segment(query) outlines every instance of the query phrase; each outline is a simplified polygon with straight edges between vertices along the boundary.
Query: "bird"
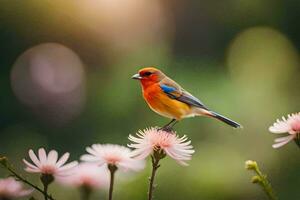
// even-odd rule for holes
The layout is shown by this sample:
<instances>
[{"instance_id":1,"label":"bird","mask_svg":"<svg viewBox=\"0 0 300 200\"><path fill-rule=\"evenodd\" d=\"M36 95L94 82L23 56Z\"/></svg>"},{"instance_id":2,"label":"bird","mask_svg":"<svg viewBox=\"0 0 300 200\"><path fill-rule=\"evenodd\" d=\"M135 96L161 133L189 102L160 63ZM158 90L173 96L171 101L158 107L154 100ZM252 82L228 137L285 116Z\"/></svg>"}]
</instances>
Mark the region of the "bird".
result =
<instances>
[{"instance_id":1,"label":"bird","mask_svg":"<svg viewBox=\"0 0 300 200\"><path fill-rule=\"evenodd\" d=\"M148 105L153 111L162 116L171 119L171 121L160 129L167 131L172 131L175 124L182 119L197 116L205 116L217 119L235 128L242 128L242 125L218 113L211 110L203 104L200 100L184 89L177 83L166 75L160 70L154 67L144 67L138 71L138 73L133 75L131 79L139 80L141 84L143 96Z\"/></svg>"}]
</instances>

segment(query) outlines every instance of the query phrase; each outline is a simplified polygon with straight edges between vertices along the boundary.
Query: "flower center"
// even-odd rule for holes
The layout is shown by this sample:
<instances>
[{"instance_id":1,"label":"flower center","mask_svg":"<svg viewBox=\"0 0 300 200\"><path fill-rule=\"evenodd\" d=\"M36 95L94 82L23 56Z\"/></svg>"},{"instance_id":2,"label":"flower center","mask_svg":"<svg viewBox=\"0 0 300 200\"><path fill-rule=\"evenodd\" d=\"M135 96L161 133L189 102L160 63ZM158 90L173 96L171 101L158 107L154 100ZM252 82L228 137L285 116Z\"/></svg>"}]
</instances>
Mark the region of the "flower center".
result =
<instances>
[{"instance_id":1,"label":"flower center","mask_svg":"<svg viewBox=\"0 0 300 200\"><path fill-rule=\"evenodd\" d=\"M161 142L160 144L161 148L165 148L170 147L170 143L168 142Z\"/></svg>"},{"instance_id":2,"label":"flower center","mask_svg":"<svg viewBox=\"0 0 300 200\"><path fill-rule=\"evenodd\" d=\"M41 170L43 174L54 174L55 172L55 167L51 165L45 165L41 167Z\"/></svg>"},{"instance_id":3,"label":"flower center","mask_svg":"<svg viewBox=\"0 0 300 200\"><path fill-rule=\"evenodd\" d=\"M89 187L96 187L97 183L94 178L88 176L85 176L81 177L82 186L83 185Z\"/></svg>"},{"instance_id":4,"label":"flower center","mask_svg":"<svg viewBox=\"0 0 300 200\"><path fill-rule=\"evenodd\" d=\"M168 133L163 136L165 137L160 139L162 140L159 141L159 146L162 148L167 148L171 146L171 139L169 133Z\"/></svg>"},{"instance_id":5,"label":"flower center","mask_svg":"<svg viewBox=\"0 0 300 200\"><path fill-rule=\"evenodd\" d=\"M120 161L120 157L116 155L112 155L114 156L108 156L106 159L107 163L111 164L115 164Z\"/></svg>"},{"instance_id":6,"label":"flower center","mask_svg":"<svg viewBox=\"0 0 300 200\"><path fill-rule=\"evenodd\" d=\"M295 120L297 121L294 121L291 125L292 130L296 132L296 133L300 133L300 120Z\"/></svg>"}]
</instances>

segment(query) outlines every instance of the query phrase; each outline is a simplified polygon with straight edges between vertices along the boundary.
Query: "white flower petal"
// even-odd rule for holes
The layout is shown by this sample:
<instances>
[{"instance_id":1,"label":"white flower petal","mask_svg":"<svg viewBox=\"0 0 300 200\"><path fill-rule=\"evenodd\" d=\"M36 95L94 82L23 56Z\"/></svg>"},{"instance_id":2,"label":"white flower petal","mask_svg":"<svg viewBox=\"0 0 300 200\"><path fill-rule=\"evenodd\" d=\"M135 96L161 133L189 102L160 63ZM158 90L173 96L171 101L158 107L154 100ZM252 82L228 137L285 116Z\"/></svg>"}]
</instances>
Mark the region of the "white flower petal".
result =
<instances>
[{"instance_id":1,"label":"white flower petal","mask_svg":"<svg viewBox=\"0 0 300 200\"><path fill-rule=\"evenodd\" d=\"M2 199L1 197L3 197L5 199L14 199L23 197L28 195L33 191L24 189L22 184L20 183L22 182L17 181L14 179L10 177L9 178L1 179L0 178L0 199Z\"/></svg>"},{"instance_id":2,"label":"white flower petal","mask_svg":"<svg viewBox=\"0 0 300 200\"><path fill-rule=\"evenodd\" d=\"M83 186L95 189L101 188L105 188L106 189L109 185L109 172L106 167L100 167L95 164L87 163L80 163L72 172L70 175L66 176L60 176L56 177L56 180L61 184L74 187L79 188Z\"/></svg>"},{"instance_id":3,"label":"white flower petal","mask_svg":"<svg viewBox=\"0 0 300 200\"><path fill-rule=\"evenodd\" d=\"M71 162L59 168L60 173L62 171L69 170L77 166L78 164L78 162L76 161L72 161L74 162Z\"/></svg>"},{"instance_id":4,"label":"white flower petal","mask_svg":"<svg viewBox=\"0 0 300 200\"><path fill-rule=\"evenodd\" d=\"M300 113L297 113L293 114L289 114L287 119L284 117L282 117L282 120L277 119L273 126L269 127L269 131L273 133L288 133L292 134L296 132L295 131L292 126L295 126L295 123L300 123ZM299 126L300 128L300 125Z\"/></svg>"},{"instance_id":5,"label":"white flower petal","mask_svg":"<svg viewBox=\"0 0 300 200\"><path fill-rule=\"evenodd\" d=\"M123 169L135 170L140 170L142 166L141 162L140 161L136 161L133 157L134 155L130 149L126 147L118 145L112 144L95 144L90 147L85 148L89 154L86 154L81 156L81 160L88 162L95 162L99 165L108 164L112 164L118 166Z\"/></svg>"},{"instance_id":6,"label":"white flower petal","mask_svg":"<svg viewBox=\"0 0 300 200\"><path fill-rule=\"evenodd\" d=\"M31 163L24 159L23 160L23 161L27 167L24 169L28 172L33 173L50 174L54 176L61 175L63 175L61 176L67 175L67 171L70 170L75 167L78 163L77 161L72 162L68 164L64 165L65 164L69 157L69 153L65 153L57 162L58 156L58 155L57 151L53 150L49 151L48 157L44 148L40 148L38 151L39 156L40 160L38 160L38 159L32 150L29 151L29 155L31 159L35 165L31 164Z\"/></svg>"},{"instance_id":7,"label":"white flower petal","mask_svg":"<svg viewBox=\"0 0 300 200\"><path fill-rule=\"evenodd\" d=\"M288 140L290 140L292 138L293 140L294 136L295 135L288 135L288 136L276 138L274 141L277 143L282 142Z\"/></svg>"},{"instance_id":8,"label":"white flower petal","mask_svg":"<svg viewBox=\"0 0 300 200\"><path fill-rule=\"evenodd\" d=\"M120 167L124 169L125 170L130 169L128 170L138 171L144 169L145 165L145 164L144 160L140 160L130 159L131 160L121 161L122 162L118 163L118 167Z\"/></svg>"},{"instance_id":9,"label":"white flower petal","mask_svg":"<svg viewBox=\"0 0 300 200\"><path fill-rule=\"evenodd\" d=\"M46 152L44 148L40 148L38 151L39 159L41 163L46 163L47 161L47 157Z\"/></svg>"},{"instance_id":10,"label":"white flower petal","mask_svg":"<svg viewBox=\"0 0 300 200\"><path fill-rule=\"evenodd\" d=\"M289 132L290 128L291 127L287 124L283 122L279 124L274 124L273 126L269 127L269 131L273 133L285 133Z\"/></svg>"},{"instance_id":11,"label":"white flower petal","mask_svg":"<svg viewBox=\"0 0 300 200\"><path fill-rule=\"evenodd\" d=\"M69 158L70 154L68 152L66 153L60 158L56 164L57 167L60 167L66 163Z\"/></svg>"},{"instance_id":12,"label":"white flower petal","mask_svg":"<svg viewBox=\"0 0 300 200\"><path fill-rule=\"evenodd\" d=\"M56 164L58 157L58 155L57 151L53 150L51 150L48 155L47 162L49 164Z\"/></svg>"},{"instance_id":13,"label":"white flower petal","mask_svg":"<svg viewBox=\"0 0 300 200\"><path fill-rule=\"evenodd\" d=\"M37 167L40 167L41 165L39 159L38 159L33 151L33 150L30 149L29 152L29 156L30 158Z\"/></svg>"},{"instance_id":14,"label":"white flower petal","mask_svg":"<svg viewBox=\"0 0 300 200\"><path fill-rule=\"evenodd\" d=\"M80 159L80 160L90 162L104 162L104 160L102 158L94 156L89 154L84 154L86 155L82 155Z\"/></svg>"},{"instance_id":15,"label":"white flower petal","mask_svg":"<svg viewBox=\"0 0 300 200\"><path fill-rule=\"evenodd\" d=\"M35 169L27 167L26 169L25 167L25 171L32 173L39 173L42 171L38 169Z\"/></svg>"},{"instance_id":16,"label":"white flower petal","mask_svg":"<svg viewBox=\"0 0 300 200\"><path fill-rule=\"evenodd\" d=\"M140 131L136 134L136 137L131 135L129 136L129 140L135 143L133 143L128 145L129 147L134 148L133 153L136 158L144 158L150 154L158 148L164 150L166 154L175 160L179 163L183 165L188 165L183 161L190 160L192 155L195 151L193 150L193 146L189 145L192 143L188 139L186 135L181 137L177 136L175 132L171 133L160 130L156 128L151 128Z\"/></svg>"},{"instance_id":17,"label":"white flower petal","mask_svg":"<svg viewBox=\"0 0 300 200\"><path fill-rule=\"evenodd\" d=\"M33 165L34 164L29 163L27 160L23 159L23 161L25 164L26 165L31 168L34 169L38 169L38 167Z\"/></svg>"},{"instance_id":18,"label":"white flower petal","mask_svg":"<svg viewBox=\"0 0 300 200\"><path fill-rule=\"evenodd\" d=\"M286 144L295 138L292 136L291 136L285 140L281 141L283 142L276 143L271 146L274 148L278 148Z\"/></svg>"}]
</instances>

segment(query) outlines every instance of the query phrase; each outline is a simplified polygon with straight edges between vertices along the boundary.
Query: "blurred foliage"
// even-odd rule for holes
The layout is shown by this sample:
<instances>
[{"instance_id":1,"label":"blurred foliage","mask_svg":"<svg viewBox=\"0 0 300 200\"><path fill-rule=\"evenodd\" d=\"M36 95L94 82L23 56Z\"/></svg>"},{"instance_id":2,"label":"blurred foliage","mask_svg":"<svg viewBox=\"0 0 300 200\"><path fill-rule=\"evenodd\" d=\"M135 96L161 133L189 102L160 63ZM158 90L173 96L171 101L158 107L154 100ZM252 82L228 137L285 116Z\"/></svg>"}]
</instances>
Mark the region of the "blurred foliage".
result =
<instances>
[{"instance_id":1,"label":"blurred foliage","mask_svg":"<svg viewBox=\"0 0 300 200\"><path fill-rule=\"evenodd\" d=\"M127 136L146 127L163 125L167 120L153 113L143 101L138 83L130 79L131 75L143 66L153 65L158 67L205 103L209 107L239 122L244 126L244 130L234 130L227 126L214 120L205 118L195 118L182 121L175 127L179 134L187 134L197 150L189 167L183 168L171 160L164 159L157 178L158 187L154 193L157 199L206 199L223 200L246 199L263 199L264 195L260 190L252 186L244 169L244 160L254 159L261 163L280 199L299 199L298 188L300 178L298 154L299 150L296 145L290 144L278 150L271 149L273 138L267 129L277 117L299 111L300 93L299 75L300 71L299 59L300 37L300 2L291 0L280 1L262 0L182 1L110 0L87 1L29 0L25 1L11 0L2 0L0 4L0 89L1 93L0 104L0 154L8 157L20 171L23 167L21 160L26 155L29 148L35 149L41 146L61 152L70 151L73 159L77 159L85 151L85 147L93 143L109 143L128 144ZM21 91L34 91L37 96L32 96L32 101L39 100L41 92L25 84L31 77L26 73L16 79L11 78L16 61L26 51L42 43L55 43L63 45L80 58L84 79L81 86L84 90L80 112L62 123L57 123L57 119L64 118L63 113L75 99L65 98L63 104L57 104L55 94L47 104L29 105L23 102L12 86L17 82L21 81ZM142 173L131 176L118 174L115 199L141 199L145 198L150 168L146 168ZM60 89L66 86L70 77L69 69L58 73L50 70L37 75L37 80ZM49 189L56 193L57 199L77 199L79 195L72 190L57 185ZM40 57L35 54L26 58L20 68L31 69L32 61ZM106 193L94 194L94 199ZM60 93L68 98L70 93ZM63 58L57 54L54 60ZM0 173L5 176L3 169Z\"/></svg>"}]
</instances>

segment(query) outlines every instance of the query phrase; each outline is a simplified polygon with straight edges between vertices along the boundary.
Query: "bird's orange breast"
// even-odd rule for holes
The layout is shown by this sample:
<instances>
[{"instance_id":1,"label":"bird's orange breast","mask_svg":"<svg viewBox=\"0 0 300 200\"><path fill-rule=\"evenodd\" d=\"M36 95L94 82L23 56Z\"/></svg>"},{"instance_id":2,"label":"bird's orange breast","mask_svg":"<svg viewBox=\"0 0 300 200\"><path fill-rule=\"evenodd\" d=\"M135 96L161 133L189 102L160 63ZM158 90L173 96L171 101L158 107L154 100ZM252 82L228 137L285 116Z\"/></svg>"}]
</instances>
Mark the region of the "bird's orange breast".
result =
<instances>
[{"instance_id":1,"label":"bird's orange breast","mask_svg":"<svg viewBox=\"0 0 300 200\"><path fill-rule=\"evenodd\" d=\"M145 100L152 110L161 115L169 118L173 118L179 120L190 113L190 106L184 103L171 98L165 94L158 84L154 84L143 89L143 95Z\"/></svg>"}]
</instances>

